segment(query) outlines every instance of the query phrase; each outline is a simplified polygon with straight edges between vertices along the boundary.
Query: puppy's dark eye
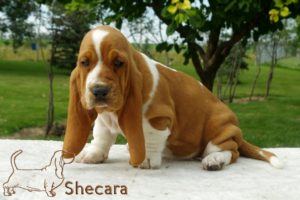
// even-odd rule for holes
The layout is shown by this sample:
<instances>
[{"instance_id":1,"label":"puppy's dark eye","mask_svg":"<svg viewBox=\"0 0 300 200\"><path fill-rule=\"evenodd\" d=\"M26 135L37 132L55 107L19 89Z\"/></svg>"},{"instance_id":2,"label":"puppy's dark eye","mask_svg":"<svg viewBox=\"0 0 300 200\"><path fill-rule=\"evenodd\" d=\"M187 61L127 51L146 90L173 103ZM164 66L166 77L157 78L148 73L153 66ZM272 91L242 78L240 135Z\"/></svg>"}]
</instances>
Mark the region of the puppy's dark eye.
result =
<instances>
[{"instance_id":1,"label":"puppy's dark eye","mask_svg":"<svg viewBox=\"0 0 300 200\"><path fill-rule=\"evenodd\" d=\"M90 63L91 62L87 59L83 59L81 62L81 65L85 67L89 67Z\"/></svg>"},{"instance_id":2,"label":"puppy's dark eye","mask_svg":"<svg viewBox=\"0 0 300 200\"><path fill-rule=\"evenodd\" d=\"M118 59L116 59L113 61L113 65L118 68L123 66L124 63Z\"/></svg>"}]
</instances>

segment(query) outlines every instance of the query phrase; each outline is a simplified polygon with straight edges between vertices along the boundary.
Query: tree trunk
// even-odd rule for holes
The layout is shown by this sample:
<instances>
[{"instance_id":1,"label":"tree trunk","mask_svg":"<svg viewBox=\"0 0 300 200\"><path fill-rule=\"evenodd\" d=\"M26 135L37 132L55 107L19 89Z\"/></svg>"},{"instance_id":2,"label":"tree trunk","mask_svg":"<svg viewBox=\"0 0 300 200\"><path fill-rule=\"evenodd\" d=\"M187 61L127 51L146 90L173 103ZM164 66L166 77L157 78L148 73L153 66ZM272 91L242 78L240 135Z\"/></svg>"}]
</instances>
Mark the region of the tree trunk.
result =
<instances>
[{"instance_id":1,"label":"tree trunk","mask_svg":"<svg viewBox=\"0 0 300 200\"><path fill-rule=\"evenodd\" d=\"M48 63L46 64L48 65L47 72L48 70L49 88L48 106L47 121L47 125L46 127L45 136L47 136L52 128L54 119L54 103L53 86L53 77L54 79L53 70L53 65L50 63L46 60L43 48L41 44L41 38L39 34L39 41L40 51L43 62L43 63Z\"/></svg>"},{"instance_id":2,"label":"tree trunk","mask_svg":"<svg viewBox=\"0 0 300 200\"><path fill-rule=\"evenodd\" d=\"M218 69L220 68L220 64L212 65L214 66L209 66L205 67L205 70L202 69L201 65L198 65L197 62L193 62L194 67L198 76L199 76L202 83L211 91L213 91L214 82L217 74Z\"/></svg>"},{"instance_id":3,"label":"tree trunk","mask_svg":"<svg viewBox=\"0 0 300 200\"><path fill-rule=\"evenodd\" d=\"M232 59L232 64L229 78L228 82L229 88L229 103L232 103L233 102L234 94L233 90L234 90L235 81L238 68L237 59L239 58L237 58L238 56L236 51L235 53L233 61Z\"/></svg>"},{"instance_id":4,"label":"tree trunk","mask_svg":"<svg viewBox=\"0 0 300 200\"><path fill-rule=\"evenodd\" d=\"M270 95L270 91L272 79L273 79L274 69L277 63L277 46L278 42L276 37L274 36L276 35L273 35L272 40L272 59L271 61L269 74L266 87L266 91L265 98L266 98Z\"/></svg>"},{"instance_id":5,"label":"tree trunk","mask_svg":"<svg viewBox=\"0 0 300 200\"><path fill-rule=\"evenodd\" d=\"M239 66L234 66L233 69L234 67L232 74L231 80L229 80L229 103L232 103L235 96L235 93L238 80L238 76Z\"/></svg>"},{"instance_id":6,"label":"tree trunk","mask_svg":"<svg viewBox=\"0 0 300 200\"><path fill-rule=\"evenodd\" d=\"M261 71L261 66L259 63L257 66L257 72L254 80L252 85L251 92L249 98L250 102L251 101L254 94L255 89L256 87L257 81L260 75Z\"/></svg>"},{"instance_id":7,"label":"tree trunk","mask_svg":"<svg viewBox=\"0 0 300 200\"><path fill-rule=\"evenodd\" d=\"M53 80L54 76L53 71L53 65L50 61L50 63L48 63L48 70L49 88L48 106L47 121L47 125L45 133L45 136L46 138L49 134L51 129L52 129L54 120L54 101L53 84ZM55 49L53 45L53 40L55 36L56 35L52 33L52 40L51 57L54 53L54 51ZM53 15L51 18L51 29L52 31L54 30ZM52 0L51 9L49 10L52 10L56 1L57 0Z\"/></svg>"},{"instance_id":8,"label":"tree trunk","mask_svg":"<svg viewBox=\"0 0 300 200\"><path fill-rule=\"evenodd\" d=\"M246 46L240 43L238 44L237 45L235 52L234 50L233 68L231 76L230 85L229 99L229 103L232 103L234 99L236 91L237 86L238 84L240 71L243 60L244 54L245 56L245 52Z\"/></svg>"},{"instance_id":9,"label":"tree trunk","mask_svg":"<svg viewBox=\"0 0 300 200\"><path fill-rule=\"evenodd\" d=\"M222 83L223 79L222 81L222 76L221 76L217 74L217 96L222 102L223 100L222 91L222 87L223 85Z\"/></svg>"},{"instance_id":10,"label":"tree trunk","mask_svg":"<svg viewBox=\"0 0 300 200\"><path fill-rule=\"evenodd\" d=\"M270 70L267 82L266 91L265 98L267 98L270 94L271 83L273 78L274 69L274 65L272 64L271 63Z\"/></svg>"},{"instance_id":11,"label":"tree trunk","mask_svg":"<svg viewBox=\"0 0 300 200\"><path fill-rule=\"evenodd\" d=\"M196 41L197 36L193 41L189 40L191 34L194 34L200 36L197 30L185 25L181 25L177 26L176 30L179 34L181 38L185 39L187 42L189 58L191 58L195 69L203 84L212 92L215 78L217 72L224 60L228 55L232 47L243 38L250 33L250 32L256 25L261 14L259 12L256 16L247 22L244 29L232 33L231 38L225 41L220 41L220 34L223 26L216 27L210 31L206 47L206 52ZM170 25L173 21L169 18L166 18L161 15L164 4L159 1L153 1L147 5L153 8L154 12L166 25Z\"/></svg>"},{"instance_id":12,"label":"tree trunk","mask_svg":"<svg viewBox=\"0 0 300 200\"><path fill-rule=\"evenodd\" d=\"M54 103L53 86L53 66L49 63L48 71L49 87L48 107L48 113L47 122L46 133L45 131L46 136L49 135L51 128L52 130L54 119Z\"/></svg>"},{"instance_id":13,"label":"tree trunk","mask_svg":"<svg viewBox=\"0 0 300 200\"><path fill-rule=\"evenodd\" d=\"M236 89L238 84L239 79L240 65L237 67L236 74L236 76L234 82L231 95L230 99L230 103L232 103L236 93Z\"/></svg>"},{"instance_id":14,"label":"tree trunk","mask_svg":"<svg viewBox=\"0 0 300 200\"><path fill-rule=\"evenodd\" d=\"M254 94L255 89L256 87L257 81L260 75L261 71L261 53L259 43L257 43L255 44L256 58L256 63L255 63L257 67L257 72L254 80L252 85L251 92L249 97L249 101L251 101Z\"/></svg>"},{"instance_id":15,"label":"tree trunk","mask_svg":"<svg viewBox=\"0 0 300 200\"><path fill-rule=\"evenodd\" d=\"M214 81L216 76L217 70L206 70L208 71L204 71L204 77L202 77L198 74L201 78L203 84L211 91L213 91Z\"/></svg>"}]
</instances>

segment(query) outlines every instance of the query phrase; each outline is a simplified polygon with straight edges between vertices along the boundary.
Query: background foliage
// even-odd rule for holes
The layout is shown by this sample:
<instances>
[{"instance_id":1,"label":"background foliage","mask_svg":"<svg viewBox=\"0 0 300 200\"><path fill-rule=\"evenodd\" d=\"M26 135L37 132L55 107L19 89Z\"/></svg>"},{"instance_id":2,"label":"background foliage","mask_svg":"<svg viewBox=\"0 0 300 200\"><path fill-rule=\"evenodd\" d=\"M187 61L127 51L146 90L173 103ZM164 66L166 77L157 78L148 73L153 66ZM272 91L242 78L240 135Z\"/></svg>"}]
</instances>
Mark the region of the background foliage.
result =
<instances>
[{"instance_id":1,"label":"background foliage","mask_svg":"<svg viewBox=\"0 0 300 200\"><path fill-rule=\"evenodd\" d=\"M300 5L298 0L163 0L159 1L149 0L134 1L128 0L0 0L0 133L2 137L18 137L14 133L28 127L44 127L46 119L49 80L52 80L49 65L54 67L53 89L55 109L55 124L52 133L59 133L64 130L68 93L68 75L75 65L80 42L85 32L98 24L109 24L120 28L137 49L166 64L199 79L221 99L231 107L237 114L247 139L261 146L300 146L299 120L300 100L299 94L300 68L299 50L300 40L300 20L299 15ZM43 135L29 135L24 138L44 138ZM38 44L38 50L31 50L32 43ZM61 139L56 134L49 136L55 139ZM118 142L125 142L120 137Z\"/></svg>"}]
</instances>

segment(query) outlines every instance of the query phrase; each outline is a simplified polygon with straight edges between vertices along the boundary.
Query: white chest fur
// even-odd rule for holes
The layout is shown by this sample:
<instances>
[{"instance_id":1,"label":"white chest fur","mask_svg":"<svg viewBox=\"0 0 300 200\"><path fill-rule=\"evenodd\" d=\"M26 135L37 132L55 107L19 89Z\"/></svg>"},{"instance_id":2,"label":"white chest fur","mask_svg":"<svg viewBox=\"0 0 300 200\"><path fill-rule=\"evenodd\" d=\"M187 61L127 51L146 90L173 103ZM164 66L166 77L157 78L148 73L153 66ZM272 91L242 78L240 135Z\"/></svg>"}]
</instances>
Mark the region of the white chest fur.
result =
<instances>
[{"instance_id":1,"label":"white chest fur","mask_svg":"<svg viewBox=\"0 0 300 200\"><path fill-rule=\"evenodd\" d=\"M100 114L99 114L97 118L96 123L99 122L107 128L110 132L114 134L119 134L117 133L123 134L118 123L118 118L116 114L111 112L104 112Z\"/></svg>"}]
</instances>

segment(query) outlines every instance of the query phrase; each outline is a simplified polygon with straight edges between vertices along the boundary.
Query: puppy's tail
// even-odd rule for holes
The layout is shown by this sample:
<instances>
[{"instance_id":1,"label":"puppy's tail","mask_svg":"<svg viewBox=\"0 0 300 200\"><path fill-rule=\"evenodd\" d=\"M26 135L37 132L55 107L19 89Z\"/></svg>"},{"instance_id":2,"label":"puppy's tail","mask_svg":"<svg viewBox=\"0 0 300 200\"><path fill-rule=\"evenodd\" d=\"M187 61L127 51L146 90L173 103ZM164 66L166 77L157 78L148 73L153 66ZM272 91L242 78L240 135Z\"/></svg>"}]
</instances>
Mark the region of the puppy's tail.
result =
<instances>
[{"instance_id":1,"label":"puppy's tail","mask_svg":"<svg viewBox=\"0 0 300 200\"><path fill-rule=\"evenodd\" d=\"M251 158L268 162L274 167L277 168L283 168L283 164L278 158L276 155L268 151L263 150L260 148L247 142L248 141L243 140L243 141L239 148L239 152L242 154L240 155Z\"/></svg>"},{"instance_id":2,"label":"puppy's tail","mask_svg":"<svg viewBox=\"0 0 300 200\"><path fill-rule=\"evenodd\" d=\"M15 161L16 157L22 153L24 151L20 150L18 150L11 155L11 160L10 160L13 171L14 171L18 170L18 166L17 168Z\"/></svg>"}]
</instances>

